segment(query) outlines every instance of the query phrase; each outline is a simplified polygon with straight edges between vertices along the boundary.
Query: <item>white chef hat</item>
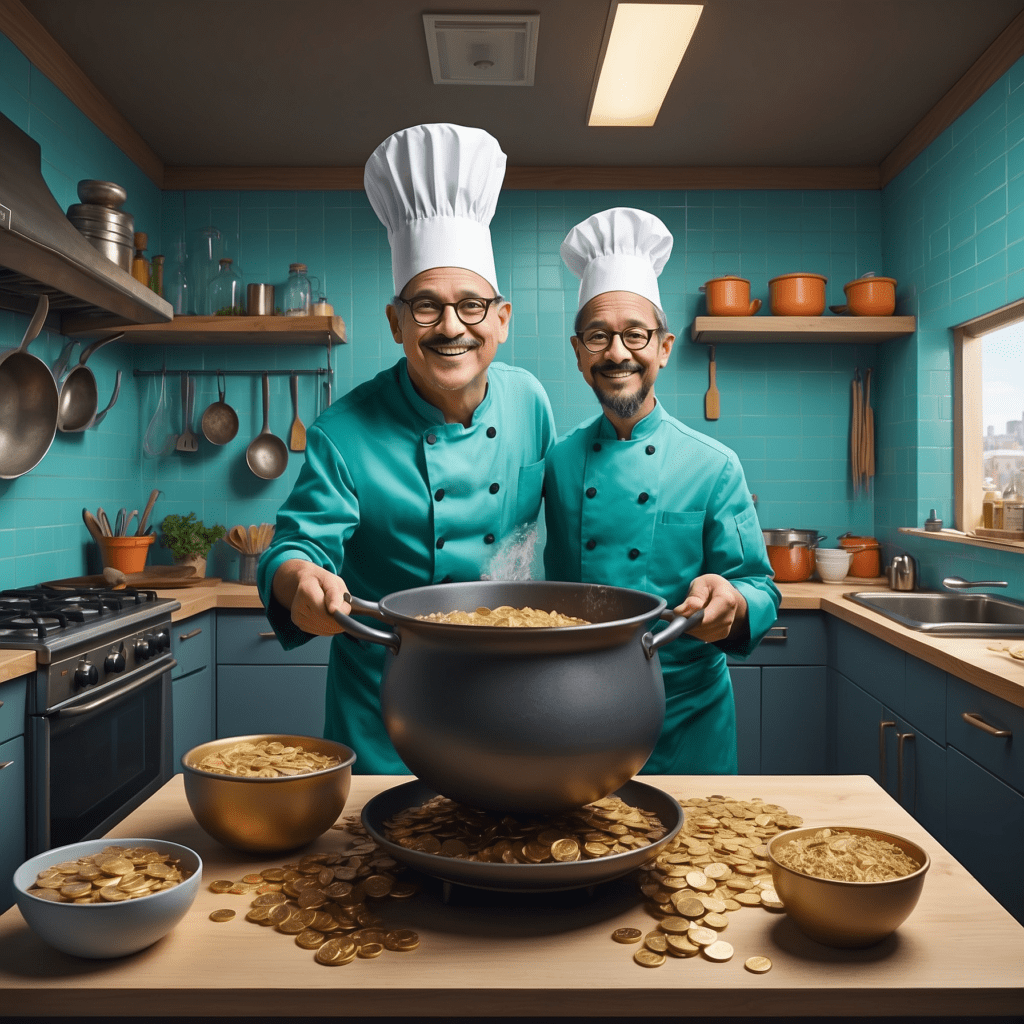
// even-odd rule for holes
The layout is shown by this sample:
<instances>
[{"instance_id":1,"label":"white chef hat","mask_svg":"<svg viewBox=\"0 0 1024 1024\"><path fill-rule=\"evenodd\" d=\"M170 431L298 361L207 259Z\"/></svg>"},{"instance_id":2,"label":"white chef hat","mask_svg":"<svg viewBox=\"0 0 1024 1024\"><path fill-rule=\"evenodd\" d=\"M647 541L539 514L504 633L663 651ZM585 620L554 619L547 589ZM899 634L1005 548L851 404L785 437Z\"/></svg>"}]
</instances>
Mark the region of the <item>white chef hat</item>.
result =
<instances>
[{"instance_id":1,"label":"white chef hat","mask_svg":"<svg viewBox=\"0 0 1024 1024\"><path fill-rule=\"evenodd\" d=\"M581 280L578 302L579 311L594 297L608 291L629 291L647 298L658 308L662 308L657 280L672 251L673 236L661 220L649 212L631 208L612 208L593 215L571 229L560 248L562 258L567 267Z\"/></svg>"},{"instance_id":2,"label":"white chef hat","mask_svg":"<svg viewBox=\"0 0 1024 1024\"><path fill-rule=\"evenodd\" d=\"M373 209L387 229L391 248L395 295L419 272L437 267L451 266L471 270L485 279L499 293L489 230L505 172L506 158L495 138L481 129L445 123L419 125L395 133L378 146L365 165L364 187Z\"/></svg>"}]
</instances>

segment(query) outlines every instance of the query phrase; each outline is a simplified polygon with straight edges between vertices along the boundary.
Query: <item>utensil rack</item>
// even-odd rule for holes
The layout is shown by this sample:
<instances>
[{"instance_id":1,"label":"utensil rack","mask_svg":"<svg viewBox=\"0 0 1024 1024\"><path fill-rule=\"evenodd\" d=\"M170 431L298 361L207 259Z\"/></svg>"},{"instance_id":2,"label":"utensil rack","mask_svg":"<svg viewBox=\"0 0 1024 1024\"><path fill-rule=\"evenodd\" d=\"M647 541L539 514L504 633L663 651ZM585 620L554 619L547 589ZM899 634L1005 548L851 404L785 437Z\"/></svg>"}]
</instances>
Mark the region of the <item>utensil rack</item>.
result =
<instances>
[{"instance_id":1,"label":"utensil rack","mask_svg":"<svg viewBox=\"0 0 1024 1024\"><path fill-rule=\"evenodd\" d=\"M202 369L168 369L146 370L134 369L133 373L135 377L161 376L165 374L169 376L187 374L191 377L196 376L253 376L260 377L265 374L272 376L289 376L293 375L326 376L333 372L325 367L315 369L256 369L234 370Z\"/></svg>"}]
</instances>

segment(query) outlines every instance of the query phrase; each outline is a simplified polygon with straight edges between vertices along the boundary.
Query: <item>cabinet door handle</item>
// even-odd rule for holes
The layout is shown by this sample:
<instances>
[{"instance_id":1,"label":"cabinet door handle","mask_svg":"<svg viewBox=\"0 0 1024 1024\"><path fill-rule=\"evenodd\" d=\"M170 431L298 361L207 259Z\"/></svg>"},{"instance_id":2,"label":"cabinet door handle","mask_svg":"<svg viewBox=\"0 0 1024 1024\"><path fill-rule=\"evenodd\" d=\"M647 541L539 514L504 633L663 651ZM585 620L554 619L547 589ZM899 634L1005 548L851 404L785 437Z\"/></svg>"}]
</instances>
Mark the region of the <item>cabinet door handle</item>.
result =
<instances>
[{"instance_id":1,"label":"cabinet door handle","mask_svg":"<svg viewBox=\"0 0 1024 1024\"><path fill-rule=\"evenodd\" d=\"M879 752L880 774L880 784L884 790L886 783L886 765L885 736L884 732L887 727L895 727L895 721L880 721L879 726Z\"/></svg>"},{"instance_id":2,"label":"cabinet door handle","mask_svg":"<svg viewBox=\"0 0 1024 1024\"><path fill-rule=\"evenodd\" d=\"M0 770L1 770L14 764L14 761L9 761L0 763Z\"/></svg>"},{"instance_id":3,"label":"cabinet door handle","mask_svg":"<svg viewBox=\"0 0 1024 1024\"><path fill-rule=\"evenodd\" d=\"M1012 731L1008 730L997 729L982 719L979 713L973 712L966 712L961 715L963 720L974 727L987 733L993 736L999 737L1012 738Z\"/></svg>"},{"instance_id":4,"label":"cabinet door handle","mask_svg":"<svg viewBox=\"0 0 1024 1024\"><path fill-rule=\"evenodd\" d=\"M276 634L272 631L268 632L259 632L258 637L262 639L276 639Z\"/></svg>"},{"instance_id":5,"label":"cabinet door handle","mask_svg":"<svg viewBox=\"0 0 1024 1024\"><path fill-rule=\"evenodd\" d=\"M771 641L784 641L787 639L788 627L776 625L771 627L762 640L762 642Z\"/></svg>"},{"instance_id":6,"label":"cabinet door handle","mask_svg":"<svg viewBox=\"0 0 1024 1024\"><path fill-rule=\"evenodd\" d=\"M897 749L897 802L902 804L903 786L904 756L904 744L907 739L914 740L916 735L912 733L897 733L898 744ZM915 785L915 810L916 808L916 783Z\"/></svg>"},{"instance_id":7,"label":"cabinet door handle","mask_svg":"<svg viewBox=\"0 0 1024 1024\"><path fill-rule=\"evenodd\" d=\"M203 632L202 628L197 628L192 631L188 633L179 635L179 640L184 641L195 637L199 635Z\"/></svg>"}]
</instances>

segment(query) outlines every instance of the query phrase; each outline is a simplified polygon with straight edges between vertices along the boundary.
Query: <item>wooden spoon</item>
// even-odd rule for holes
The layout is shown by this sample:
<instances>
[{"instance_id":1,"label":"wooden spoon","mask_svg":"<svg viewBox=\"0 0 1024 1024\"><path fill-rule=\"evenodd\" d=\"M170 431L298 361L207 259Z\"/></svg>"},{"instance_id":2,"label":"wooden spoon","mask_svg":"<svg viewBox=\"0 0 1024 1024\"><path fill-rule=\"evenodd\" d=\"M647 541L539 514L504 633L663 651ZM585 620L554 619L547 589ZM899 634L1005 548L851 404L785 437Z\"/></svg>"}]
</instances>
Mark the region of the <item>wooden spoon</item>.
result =
<instances>
[{"instance_id":1,"label":"wooden spoon","mask_svg":"<svg viewBox=\"0 0 1024 1024\"><path fill-rule=\"evenodd\" d=\"M710 421L717 420L720 414L720 397L716 382L715 346L711 345L709 349L709 387L705 396L705 418Z\"/></svg>"},{"instance_id":2,"label":"wooden spoon","mask_svg":"<svg viewBox=\"0 0 1024 1024\"><path fill-rule=\"evenodd\" d=\"M228 532L227 538L228 543L242 553L248 553L248 536L243 526L237 525L230 528Z\"/></svg>"},{"instance_id":3,"label":"wooden spoon","mask_svg":"<svg viewBox=\"0 0 1024 1024\"><path fill-rule=\"evenodd\" d=\"M299 417L298 400L298 375L293 373L290 379L291 394L294 413L294 418L290 430L289 448L293 451L304 451L306 446L306 429Z\"/></svg>"}]
</instances>

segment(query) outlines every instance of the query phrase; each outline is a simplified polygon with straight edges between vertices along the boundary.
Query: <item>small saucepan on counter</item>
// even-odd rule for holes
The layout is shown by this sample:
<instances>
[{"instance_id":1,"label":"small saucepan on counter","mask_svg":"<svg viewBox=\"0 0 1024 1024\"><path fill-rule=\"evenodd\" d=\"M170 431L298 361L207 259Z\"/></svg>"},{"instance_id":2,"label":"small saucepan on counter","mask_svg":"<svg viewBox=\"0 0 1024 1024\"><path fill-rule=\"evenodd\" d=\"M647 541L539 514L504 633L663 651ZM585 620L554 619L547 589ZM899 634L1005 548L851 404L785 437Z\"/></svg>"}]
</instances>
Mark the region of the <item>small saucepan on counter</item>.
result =
<instances>
[{"instance_id":1,"label":"small saucepan on counter","mask_svg":"<svg viewBox=\"0 0 1024 1024\"><path fill-rule=\"evenodd\" d=\"M815 549L827 537L814 530L788 529L767 529L762 531L776 582L801 582L809 580L815 569Z\"/></svg>"}]
</instances>

